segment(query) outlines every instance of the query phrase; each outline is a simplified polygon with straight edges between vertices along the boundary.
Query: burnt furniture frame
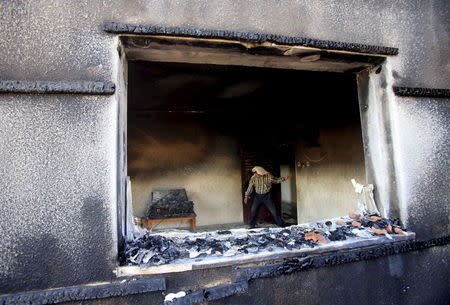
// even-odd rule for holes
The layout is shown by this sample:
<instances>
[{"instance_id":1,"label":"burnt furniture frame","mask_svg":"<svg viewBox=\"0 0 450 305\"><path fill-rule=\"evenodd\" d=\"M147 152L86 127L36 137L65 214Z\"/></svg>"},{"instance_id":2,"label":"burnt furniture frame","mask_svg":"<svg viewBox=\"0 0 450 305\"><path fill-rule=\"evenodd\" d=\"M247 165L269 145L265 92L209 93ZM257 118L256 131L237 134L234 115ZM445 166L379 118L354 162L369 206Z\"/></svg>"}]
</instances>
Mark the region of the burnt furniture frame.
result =
<instances>
[{"instance_id":1,"label":"burnt furniture frame","mask_svg":"<svg viewBox=\"0 0 450 305\"><path fill-rule=\"evenodd\" d=\"M171 218L151 219L147 219L143 221L147 224L146 225L147 229L151 231L153 227L153 224L156 223L171 221L188 220L190 220L191 224L191 229L192 231L196 231L196 216L189 216L187 217L177 217Z\"/></svg>"},{"instance_id":2,"label":"burnt furniture frame","mask_svg":"<svg viewBox=\"0 0 450 305\"><path fill-rule=\"evenodd\" d=\"M192 232L196 230L196 215L193 209L193 202L188 199L185 189L170 189L166 190L152 190L152 198L145 217L141 218L140 225L151 231L155 223L158 224L162 222L185 220L190 220L191 228Z\"/></svg>"},{"instance_id":3,"label":"burnt furniture frame","mask_svg":"<svg viewBox=\"0 0 450 305\"><path fill-rule=\"evenodd\" d=\"M180 217L166 218L154 219L146 218L136 221L136 224L146 228L151 231L153 229L153 225L154 223L158 223L170 221L189 220L190 220L190 226L192 231L196 231L197 228L196 223L196 216L190 216L186 217Z\"/></svg>"}]
</instances>

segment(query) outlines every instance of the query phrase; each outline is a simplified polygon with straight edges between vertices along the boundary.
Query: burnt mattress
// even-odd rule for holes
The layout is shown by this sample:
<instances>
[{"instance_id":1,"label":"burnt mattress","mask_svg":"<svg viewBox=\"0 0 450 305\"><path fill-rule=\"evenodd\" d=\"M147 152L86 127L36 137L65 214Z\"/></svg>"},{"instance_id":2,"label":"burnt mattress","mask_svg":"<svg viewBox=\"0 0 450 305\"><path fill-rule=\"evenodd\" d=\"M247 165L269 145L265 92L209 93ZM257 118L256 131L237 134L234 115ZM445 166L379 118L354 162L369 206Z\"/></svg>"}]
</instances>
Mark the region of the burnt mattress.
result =
<instances>
[{"instance_id":1,"label":"burnt mattress","mask_svg":"<svg viewBox=\"0 0 450 305\"><path fill-rule=\"evenodd\" d=\"M170 218L185 217L196 216L193 207L194 203L187 198L186 190L181 188L182 189L155 190L152 192L151 199L146 215L148 219L157 219Z\"/></svg>"}]
</instances>

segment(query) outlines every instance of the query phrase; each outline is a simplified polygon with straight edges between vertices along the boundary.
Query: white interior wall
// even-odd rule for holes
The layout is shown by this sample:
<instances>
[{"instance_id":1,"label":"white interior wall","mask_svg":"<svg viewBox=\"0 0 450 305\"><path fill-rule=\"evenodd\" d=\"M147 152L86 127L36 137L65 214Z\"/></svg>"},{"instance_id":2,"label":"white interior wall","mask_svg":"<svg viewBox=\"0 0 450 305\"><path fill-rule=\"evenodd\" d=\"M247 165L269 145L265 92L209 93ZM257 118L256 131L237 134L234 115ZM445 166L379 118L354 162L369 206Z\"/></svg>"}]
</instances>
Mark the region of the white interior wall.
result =
<instances>
[{"instance_id":1,"label":"white interior wall","mask_svg":"<svg viewBox=\"0 0 450 305\"><path fill-rule=\"evenodd\" d=\"M298 222L303 223L345 215L357 208L356 194L350 181L354 177L359 183L365 183L365 172L364 157L361 133L361 126L355 125L343 128L325 129L320 129L320 147L309 147L299 144L296 155L297 161L297 204Z\"/></svg>"},{"instance_id":2,"label":"white interior wall","mask_svg":"<svg viewBox=\"0 0 450 305\"><path fill-rule=\"evenodd\" d=\"M297 203L296 196L297 196L296 192L296 188L295 169L293 164L280 164L280 177L284 177L290 174L293 175L291 179L281 184L281 203L282 213L287 213L295 217L295 214L292 212L295 212Z\"/></svg>"}]
</instances>

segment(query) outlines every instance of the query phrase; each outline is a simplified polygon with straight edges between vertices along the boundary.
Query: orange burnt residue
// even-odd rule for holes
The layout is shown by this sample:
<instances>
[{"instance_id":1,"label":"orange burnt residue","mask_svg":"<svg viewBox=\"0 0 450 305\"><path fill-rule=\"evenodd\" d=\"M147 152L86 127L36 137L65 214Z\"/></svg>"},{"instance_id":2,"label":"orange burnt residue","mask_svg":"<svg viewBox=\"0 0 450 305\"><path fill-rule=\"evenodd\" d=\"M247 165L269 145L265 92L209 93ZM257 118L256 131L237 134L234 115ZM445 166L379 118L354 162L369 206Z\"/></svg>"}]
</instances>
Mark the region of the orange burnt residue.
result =
<instances>
[{"instance_id":1,"label":"orange burnt residue","mask_svg":"<svg viewBox=\"0 0 450 305\"><path fill-rule=\"evenodd\" d=\"M373 232L378 235L383 235L387 234L387 230L383 229L378 229L374 227L371 227L372 232Z\"/></svg>"},{"instance_id":2,"label":"orange burnt residue","mask_svg":"<svg viewBox=\"0 0 450 305\"><path fill-rule=\"evenodd\" d=\"M304 238L306 239L304 240L311 240L315 242L322 243L328 243L328 242L323 235L313 232L308 232L310 233L306 233Z\"/></svg>"},{"instance_id":3,"label":"orange burnt residue","mask_svg":"<svg viewBox=\"0 0 450 305\"><path fill-rule=\"evenodd\" d=\"M349 215L350 218L357 220L361 219L363 217L359 214L357 214L350 212Z\"/></svg>"},{"instance_id":4,"label":"orange burnt residue","mask_svg":"<svg viewBox=\"0 0 450 305\"><path fill-rule=\"evenodd\" d=\"M395 233L401 235L405 235L405 232L399 228L395 228L394 231Z\"/></svg>"}]
</instances>

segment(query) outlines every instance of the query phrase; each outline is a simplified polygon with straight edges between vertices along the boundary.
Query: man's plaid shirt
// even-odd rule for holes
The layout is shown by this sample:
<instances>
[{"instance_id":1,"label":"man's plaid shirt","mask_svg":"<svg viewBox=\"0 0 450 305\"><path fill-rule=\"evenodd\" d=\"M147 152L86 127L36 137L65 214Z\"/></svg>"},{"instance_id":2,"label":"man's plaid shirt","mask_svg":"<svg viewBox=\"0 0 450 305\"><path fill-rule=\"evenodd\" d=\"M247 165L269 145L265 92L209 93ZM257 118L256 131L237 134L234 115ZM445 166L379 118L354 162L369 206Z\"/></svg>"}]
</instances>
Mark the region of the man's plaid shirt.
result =
<instances>
[{"instance_id":1,"label":"man's plaid shirt","mask_svg":"<svg viewBox=\"0 0 450 305\"><path fill-rule=\"evenodd\" d=\"M245 193L245 197L249 197L253 191L254 187L256 192L258 194L265 194L269 192L270 192L273 183L279 184L280 183L286 180L284 177L277 178L270 174L268 174L261 176L253 175L250 180L247 190Z\"/></svg>"}]
</instances>

